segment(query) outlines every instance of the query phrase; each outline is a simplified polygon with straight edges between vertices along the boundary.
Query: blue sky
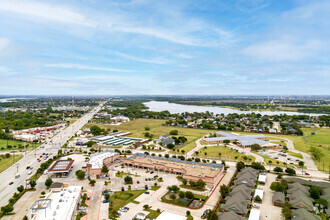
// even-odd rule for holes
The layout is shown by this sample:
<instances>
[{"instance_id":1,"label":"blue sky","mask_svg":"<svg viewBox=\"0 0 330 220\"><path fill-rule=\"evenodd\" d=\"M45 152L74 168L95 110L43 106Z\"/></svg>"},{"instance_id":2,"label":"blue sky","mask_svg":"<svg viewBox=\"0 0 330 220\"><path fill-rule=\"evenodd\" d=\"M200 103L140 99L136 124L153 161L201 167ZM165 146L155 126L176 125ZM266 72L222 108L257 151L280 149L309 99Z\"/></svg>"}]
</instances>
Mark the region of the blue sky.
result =
<instances>
[{"instance_id":1,"label":"blue sky","mask_svg":"<svg viewBox=\"0 0 330 220\"><path fill-rule=\"evenodd\" d=\"M233 95L237 94L256 95L270 95L274 94L287 95L330 95L330 1L261 0L210 0L204 1L168 0L160 1L138 0L104 0L36 1L0 0L0 95L43 95Z\"/></svg>"}]
</instances>

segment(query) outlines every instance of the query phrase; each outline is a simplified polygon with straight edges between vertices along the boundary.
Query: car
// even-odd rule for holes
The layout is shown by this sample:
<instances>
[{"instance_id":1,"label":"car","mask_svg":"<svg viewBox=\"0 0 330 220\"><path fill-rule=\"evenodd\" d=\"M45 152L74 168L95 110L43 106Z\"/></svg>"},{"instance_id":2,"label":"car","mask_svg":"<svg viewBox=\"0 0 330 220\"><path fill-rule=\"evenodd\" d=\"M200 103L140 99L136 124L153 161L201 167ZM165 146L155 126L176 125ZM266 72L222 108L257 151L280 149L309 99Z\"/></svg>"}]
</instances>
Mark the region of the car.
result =
<instances>
[{"instance_id":1,"label":"car","mask_svg":"<svg viewBox=\"0 0 330 220\"><path fill-rule=\"evenodd\" d=\"M141 181L137 181L137 184L141 183L139 182Z\"/></svg>"},{"instance_id":2,"label":"car","mask_svg":"<svg viewBox=\"0 0 330 220\"><path fill-rule=\"evenodd\" d=\"M27 166L26 169L30 169L30 166Z\"/></svg>"},{"instance_id":3,"label":"car","mask_svg":"<svg viewBox=\"0 0 330 220\"><path fill-rule=\"evenodd\" d=\"M28 173L28 175L31 175L32 173L31 169Z\"/></svg>"},{"instance_id":4,"label":"car","mask_svg":"<svg viewBox=\"0 0 330 220\"><path fill-rule=\"evenodd\" d=\"M301 161L298 159L294 160L297 161Z\"/></svg>"},{"instance_id":5,"label":"car","mask_svg":"<svg viewBox=\"0 0 330 220\"><path fill-rule=\"evenodd\" d=\"M274 157L274 159L278 159L278 157Z\"/></svg>"},{"instance_id":6,"label":"car","mask_svg":"<svg viewBox=\"0 0 330 220\"><path fill-rule=\"evenodd\" d=\"M150 192L149 191L145 191L144 194L150 194Z\"/></svg>"},{"instance_id":7,"label":"car","mask_svg":"<svg viewBox=\"0 0 330 220\"><path fill-rule=\"evenodd\" d=\"M145 181L148 181L148 178L145 178Z\"/></svg>"},{"instance_id":8,"label":"car","mask_svg":"<svg viewBox=\"0 0 330 220\"><path fill-rule=\"evenodd\" d=\"M138 188L139 187L135 186L135 190L138 190Z\"/></svg>"},{"instance_id":9,"label":"car","mask_svg":"<svg viewBox=\"0 0 330 220\"><path fill-rule=\"evenodd\" d=\"M305 172L305 175L311 175L309 173Z\"/></svg>"},{"instance_id":10,"label":"car","mask_svg":"<svg viewBox=\"0 0 330 220\"><path fill-rule=\"evenodd\" d=\"M20 177L20 174L18 174L16 175L15 176L16 179Z\"/></svg>"},{"instance_id":11,"label":"car","mask_svg":"<svg viewBox=\"0 0 330 220\"><path fill-rule=\"evenodd\" d=\"M260 207L261 206L255 204L254 203L253 208L255 208L259 209Z\"/></svg>"},{"instance_id":12,"label":"car","mask_svg":"<svg viewBox=\"0 0 330 220\"><path fill-rule=\"evenodd\" d=\"M150 174L153 174L154 172L155 171L151 171Z\"/></svg>"},{"instance_id":13,"label":"car","mask_svg":"<svg viewBox=\"0 0 330 220\"><path fill-rule=\"evenodd\" d=\"M288 163L292 165L295 163L291 162L292 163Z\"/></svg>"},{"instance_id":14,"label":"car","mask_svg":"<svg viewBox=\"0 0 330 220\"><path fill-rule=\"evenodd\" d=\"M9 185L12 185L13 183L14 182L10 182Z\"/></svg>"},{"instance_id":15,"label":"car","mask_svg":"<svg viewBox=\"0 0 330 220\"><path fill-rule=\"evenodd\" d=\"M40 158L42 158L42 155L40 155Z\"/></svg>"},{"instance_id":16,"label":"car","mask_svg":"<svg viewBox=\"0 0 330 220\"><path fill-rule=\"evenodd\" d=\"M291 160L291 158L287 158L287 160Z\"/></svg>"}]
</instances>

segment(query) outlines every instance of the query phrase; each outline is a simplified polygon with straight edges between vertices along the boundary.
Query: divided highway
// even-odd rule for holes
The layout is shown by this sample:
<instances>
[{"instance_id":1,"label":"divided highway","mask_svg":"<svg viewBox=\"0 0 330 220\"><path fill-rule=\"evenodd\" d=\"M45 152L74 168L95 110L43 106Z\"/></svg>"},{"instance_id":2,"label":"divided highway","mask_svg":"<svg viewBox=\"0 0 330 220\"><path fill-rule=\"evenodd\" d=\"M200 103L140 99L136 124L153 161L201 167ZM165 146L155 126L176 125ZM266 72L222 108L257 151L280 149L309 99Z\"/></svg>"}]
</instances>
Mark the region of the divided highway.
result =
<instances>
[{"instance_id":1,"label":"divided highway","mask_svg":"<svg viewBox=\"0 0 330 220\"><path fill-rule=\"evenodd\" d=\"M56 155L61 146L67 142L77 132L101 109L104 103L102 103L91 111L64 129L52 138L45 143L40 146L36 149L36 155L33 150L26 153L26 154L23 158L1 173L0 174L0 207L7 205L8 201L17 190L16 188L21 185L25 186L25 180L30 176L34 174L44 160L38 162L37 160L43 153L47 153L51 154L50 157ZM25 168L28 166L33 167L32 174L28 175L29 170ZM18 174L21 176L18 178L14 178ZM9 185L10 182L13 182L13 184Z\"/></svg>"}]
</instances>

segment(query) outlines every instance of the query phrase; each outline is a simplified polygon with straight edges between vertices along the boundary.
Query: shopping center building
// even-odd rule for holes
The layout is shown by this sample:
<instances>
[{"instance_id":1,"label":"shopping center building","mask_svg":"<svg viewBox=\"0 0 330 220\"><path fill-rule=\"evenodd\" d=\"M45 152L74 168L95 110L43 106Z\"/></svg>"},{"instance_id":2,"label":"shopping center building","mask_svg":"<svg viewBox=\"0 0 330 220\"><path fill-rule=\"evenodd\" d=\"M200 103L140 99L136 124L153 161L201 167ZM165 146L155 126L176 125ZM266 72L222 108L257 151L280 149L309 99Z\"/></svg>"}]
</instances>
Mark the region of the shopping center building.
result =
<instances>
[{"instance_id":1,"label":"shopping center building","mask_svg":"<svg viewBox=\"0 0 330 220\"><path fill-rule=\"evenodd\" d=\"M91 155L89 160L86 165L87 166L82 167L82 169L86 174L88 176L96 175L101 176L102 174L102 169L103 165L109 166L119 160L120 154L116 153L113 151L103 151L105 152L96 153Z\"/></svg>"},{"instance_id":2,"label":"shopping center building","mask_svg":"<svg viewBox=\"0 0 330 220\"><path fill-rule=\"evenodd\" d=\"M211 163L210 164L204 163L199 163L188 161L184 161L179 159L173 158L166 158L149 156L145 154L137 153L132 156L133 157L122 159L125 165L143 169L154 170L154 171L168 173L182 176L184 178L189 181L196 181L200 180L204 181L207 185L214 186L218 184L224 174L224 169L223 165L219 164Z\"/></svg>"}]
</instances>

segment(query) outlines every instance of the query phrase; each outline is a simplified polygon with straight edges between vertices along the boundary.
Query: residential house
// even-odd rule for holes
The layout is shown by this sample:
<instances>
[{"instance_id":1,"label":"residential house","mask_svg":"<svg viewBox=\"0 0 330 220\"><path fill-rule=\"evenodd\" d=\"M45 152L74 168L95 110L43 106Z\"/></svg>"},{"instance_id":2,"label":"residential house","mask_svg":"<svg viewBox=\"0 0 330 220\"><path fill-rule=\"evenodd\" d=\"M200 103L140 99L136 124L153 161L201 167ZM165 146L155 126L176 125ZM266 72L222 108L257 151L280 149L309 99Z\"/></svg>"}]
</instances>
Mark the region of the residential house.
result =
<instances>
[{"instance_id":1,"label":"residential house","mask_svg":"<svg viewBox=\"0 0 330 220\"><path fill-rule=\"evenodd\" d=\"M281 192L275 192L273 196L273 199L272 199L274 206L278 206L283 207L285 203L285 195Z\"/></svg>"},{"instance_id":2,"label":"residential house","mask_svg":"<svg viewBox=\"0 0 330 220\"><path fill-rule=\"evenodd\" d=\"M228 211L230 212L219 212L218 216L218 220L244 220L245 218L237 214L233 211Z\"/></svg>"}]
</instances>

